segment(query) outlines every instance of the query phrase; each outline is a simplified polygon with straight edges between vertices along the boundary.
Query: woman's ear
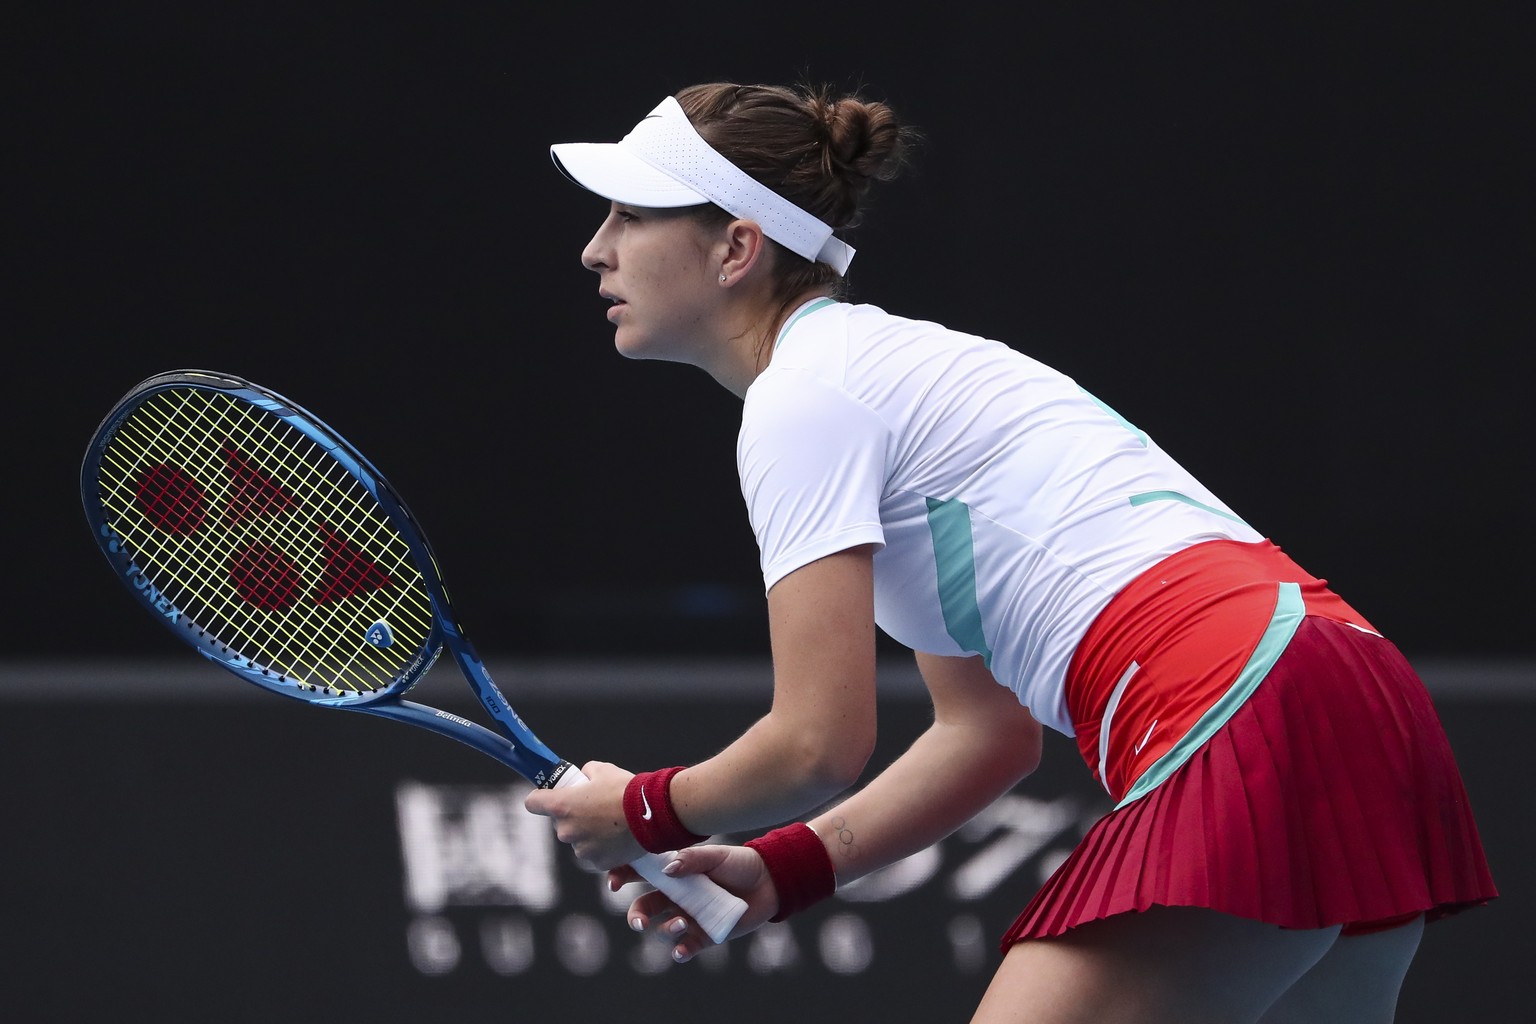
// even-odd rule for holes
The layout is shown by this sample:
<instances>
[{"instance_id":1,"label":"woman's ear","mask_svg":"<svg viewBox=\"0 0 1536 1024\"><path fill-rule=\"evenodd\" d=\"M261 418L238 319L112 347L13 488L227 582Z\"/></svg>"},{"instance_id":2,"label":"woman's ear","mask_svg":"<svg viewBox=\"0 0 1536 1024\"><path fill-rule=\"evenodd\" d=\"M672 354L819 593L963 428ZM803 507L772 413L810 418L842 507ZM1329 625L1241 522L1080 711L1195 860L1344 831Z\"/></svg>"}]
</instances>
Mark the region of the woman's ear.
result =
<instances>
[{"instance_id":1,"label":"woman's ear","mask_svg":"<svg viewBox=\"0 0 1536 1024\"><path fill-rule=\"evenodd\" d=\"M767 247L766 237L756 220L737 219L729 222L725 227L721 243L722 251L720 275L722 285L729 285L739 280L753 268L764 254Z\"/></svg>"}]
</instances>

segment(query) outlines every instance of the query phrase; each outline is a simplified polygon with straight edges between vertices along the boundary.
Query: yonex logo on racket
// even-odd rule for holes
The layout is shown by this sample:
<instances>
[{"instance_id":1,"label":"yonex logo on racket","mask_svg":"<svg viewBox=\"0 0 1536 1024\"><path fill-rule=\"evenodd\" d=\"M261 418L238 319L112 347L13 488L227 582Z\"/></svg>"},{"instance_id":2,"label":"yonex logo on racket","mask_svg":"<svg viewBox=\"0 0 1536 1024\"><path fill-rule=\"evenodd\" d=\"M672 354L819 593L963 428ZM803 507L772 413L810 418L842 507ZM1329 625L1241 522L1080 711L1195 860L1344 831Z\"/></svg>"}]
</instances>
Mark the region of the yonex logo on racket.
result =
<instances>
[{"instance_id":1,"label":"yonex logo on racket","mask_svg":"<svg viewBox=\"0 0 1536 1024\"><path fill-rule=\"evenodd\" d=\"M147 604L155 611L173 621L179 620L181 612L148 578L141 567L130 560L122 570L125 580L144 596ZM100 529L107 551L112 554L123 553L122 545L114 531L108 526L103 525Z\"/></svg>"},{"instance_id":2,"label":"yonex logo on racket","mask_svg":"<svg viewBox=\"0 0 1536 1024\"><path fill-rule=\"evenodd\" d=\"M362 549L333 524L320 519L307 523L309 531L296 532L293 525L270 531L258 527L297 515L305 505L280 481L237 445L227 442L217 450L221 480L203 482L192 469L165 460L145 465L133 478L134 503L150 527L173 538L226 540L232 545L222 560L228 581L244 604L270 611L286 611L304 598L316 605L331 604L360 593L387 588L394 582ZM386 633L375 640L370 629L369 642L386 647L393 639ZM319 578L309 581L304 566L318 564Z\"/></svg>"},{"instance_id":3,"label":"yonex logo on racket","mask_svg":"<svg viewBox=\"0 0 1536 1024\"><path fill-rule=\"evenodd\" d=\"M143 573L138 565L130 563L124 575L136 589L144 593L147 601L153 609L173 621L179 619L181 613L178 608L166 598Z\"/></svg>"},{"instance_id":4,"label":"yonex logo on racket","mask_svg":"<svg viewBox=\"0 0 1536 1024\"><path fill-rule=\"evenodd\" d=\"M391 646L394 641L393 633L387 622L380 620L369 627L365 637L367 642L377 647L384 648Z\"/></svg>"}]
</instances>

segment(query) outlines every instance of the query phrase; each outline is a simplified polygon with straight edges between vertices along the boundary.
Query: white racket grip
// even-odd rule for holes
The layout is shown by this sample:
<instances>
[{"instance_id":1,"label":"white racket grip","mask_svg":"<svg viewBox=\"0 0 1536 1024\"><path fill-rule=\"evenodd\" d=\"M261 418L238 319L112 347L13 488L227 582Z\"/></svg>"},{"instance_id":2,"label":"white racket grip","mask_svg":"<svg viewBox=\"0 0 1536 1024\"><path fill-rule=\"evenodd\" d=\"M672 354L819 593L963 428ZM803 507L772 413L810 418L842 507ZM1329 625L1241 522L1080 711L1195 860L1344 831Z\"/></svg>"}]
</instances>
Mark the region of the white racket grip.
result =
<instances>
[{"instance_id":1,"label":"white racket grip","mask_svg":"<svg viewBox=\"0 0 1536 1024\"><path fill-rule=\"evenodd\" d=\"M724 942L747 908L746 902L722 888L705 875L667 876L661 869L671 858L670 854L659 855L647 853L629 863L644 879L675 902L718 944Z\"/></svg>"},{"instance_id":2,"label":"white racket grip","mask_svg":"<svg viewBox=\"0 0 1536 1024\"><path fill-rule=\"evenodd\" d=\"M716 944L723 943L748 907L745 901L722 888L705 875L693 875L677 877L666 875L662 869L671 858L670 854L659 855L647 853L628 864L647 882L669 897L691 917ZM573 764L560 777L552 788L557 789L590 782Z\"/></svg>"}]
</instances>

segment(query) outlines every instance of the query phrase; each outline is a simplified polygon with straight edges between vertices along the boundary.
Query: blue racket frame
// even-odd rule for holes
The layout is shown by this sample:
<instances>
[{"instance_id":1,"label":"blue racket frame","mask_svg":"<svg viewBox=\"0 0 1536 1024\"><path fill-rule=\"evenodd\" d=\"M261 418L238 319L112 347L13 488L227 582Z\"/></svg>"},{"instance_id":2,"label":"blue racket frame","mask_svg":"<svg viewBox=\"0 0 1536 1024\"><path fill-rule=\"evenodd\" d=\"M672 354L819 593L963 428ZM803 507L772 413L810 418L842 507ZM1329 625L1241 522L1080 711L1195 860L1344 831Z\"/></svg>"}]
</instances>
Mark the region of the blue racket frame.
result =
<instances>
[{"instance_id":1,"label":"blue racket frame","mask_svg":"<svg viewBox=\"0 0 1536 1024\"><path fill-rule=\"evenodd\" d=\"M218 666L263 689L322 707L361 712L414 725L459 741L507 765L541 788L553 787L571 766L537 738L507 701L460 626L437 568L438 562L414 516L375 466L328 424L299 405L238 377L206 370L185 369L159 374L140 383L111 410L94 435L81 466L81 491L84 510L102 552L130 593L173 633ZM98 467L117 430L134 411L159 392L189 388L223 392L271 413L328 451L378 502L410 550L431 602L433 621L427 640L390 685L365 693L318 690L253 661L229 648L164 597L108 523L98 491ZM447 711L406 700L402 696L425 677L446 647L484 708L505 735Z\"/></svg>"}]
</instances>

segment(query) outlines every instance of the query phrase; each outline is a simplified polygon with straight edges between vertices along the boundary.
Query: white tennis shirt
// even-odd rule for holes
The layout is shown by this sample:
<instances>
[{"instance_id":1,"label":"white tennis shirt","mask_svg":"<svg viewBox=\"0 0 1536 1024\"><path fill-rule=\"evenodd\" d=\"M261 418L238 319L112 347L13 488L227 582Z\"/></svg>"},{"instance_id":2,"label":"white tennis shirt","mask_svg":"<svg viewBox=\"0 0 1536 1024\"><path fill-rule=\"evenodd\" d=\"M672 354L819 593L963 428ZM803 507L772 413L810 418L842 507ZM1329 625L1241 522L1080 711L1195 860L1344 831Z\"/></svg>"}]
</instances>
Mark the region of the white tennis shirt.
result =
<instances>
[{"instance_id":1,"label":"white tennis shirt","mask_svg":"<svg viewBox=\"0 0 1536 1024\"><path fill-rule=\"evenodd\" d=\"M1000 342L889 314L880 308L819 299L798 308L780 334L770 364L746 393L736 456L743 494L760 550L765 589L811 561L854 546L875 543L875 621L893 639L915 650L940 655L982 655L992 672L1045 725L1072 736L1063 685L1069 660L1096 615L1120 588L1163 557L1203 540L1263 540L1149 438L1064 375Z\"/></svg>"}]
</instances>

